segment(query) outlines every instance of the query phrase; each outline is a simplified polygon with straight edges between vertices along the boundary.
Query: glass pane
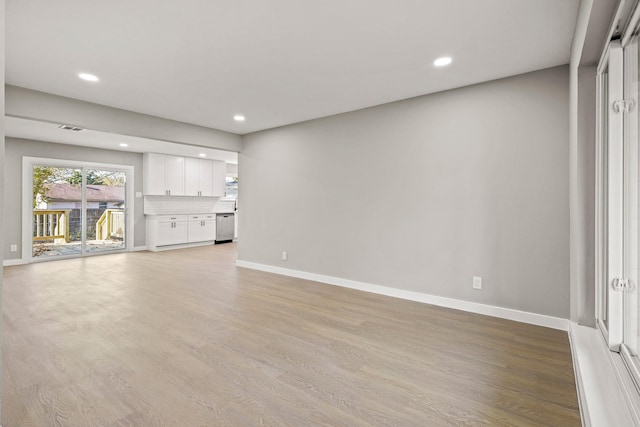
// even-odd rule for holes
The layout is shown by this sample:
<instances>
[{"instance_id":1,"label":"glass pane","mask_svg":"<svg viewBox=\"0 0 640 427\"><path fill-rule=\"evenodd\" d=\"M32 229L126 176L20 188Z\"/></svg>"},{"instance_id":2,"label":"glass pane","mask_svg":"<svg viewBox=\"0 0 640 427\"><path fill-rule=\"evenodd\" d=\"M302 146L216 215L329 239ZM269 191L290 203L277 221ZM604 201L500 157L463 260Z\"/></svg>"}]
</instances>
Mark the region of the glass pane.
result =
<instances>
[{"instance_id":1,"label":"glass pane","mask_svg":"<svg viewBox=\"0 0 640 427\"><path fill-rule=\"evenodd\" d=\"M638 148L638 133L639 113L637 108L631 110L624 117L625 125L624 129L625 139L624 157L625 200L624 213L625 217L624 232L624 275L632 286L623 293L623 340L621 352L628 368L635 378L636 384L640 382L640 362L638 358L638 297L639 267L638 253L639 231L638 204L640 188L638 174L639 159ZM639 56L637 38L634 37L629 45L625 48L624 95L624 100L633 100L637 105L638 99L638 83L640 79L638 73Z\"/></svg>"},{"instance_id":2,"label":"glass pane","mask_svg":"<svg viewBox=\"0 0 640 427\"><path fill-rule=\"evenodd\" d=\"M638 143L640 116L639 108L634 108L629 115L628 126L625 130L629 138L627 155L629 159L628 166L629 192L626 213L628 217L629 227L625 231L629 243L627 248L628 256L628 278L633 286L631 290L625 293L625 334L624 341L633 357L633 364L638 365L638 345L639 339L638 334L640 330L638 311L639 307L638 288L638 282L640 277L638 243L640 239L638 235L640 228L638 213L638 206L640 186L638 170L640 163L638 148ZM631 99L637 104L639 97L640 70L638 66L640 62L637 36L627 48L629 58L625 57L626 62L625 91L625 99Z\"/></svg>"},{"instance_id":3,"label":"glass pane","mask_svg":"<svg viewBox=\"0 0 640 427\"><path fill-rule=\"evenodd\" d=\"M91 253L125 249L125 196L126 174L122 171L89 169L86 173L87 214L87 233L86 252Z\"/></svg>"},{"instance_id":4,"label":"glass pane","mask_svg":"<svg viewBox=\"0 0 640 427\"><path fill-rule=\"evenodd\" d=\"M632 135L634 139L633 144L635 151L632 161L634 162L635 193L634 208L631 219L636 225L635 229L636 237L631 256L635 262L632 266L634 270L632 274L633 282L633 307L628 310L629 322L633 322L633 327L629 329L635 336L631 343L631 352L634 356L634 363L638 372L639 361L637 360L639 351L638 344L640 341L640 317L638 314L640 310L640 298L638 298L638 289L640 277L640 253L638 245L640 238L637 234L640 230L640 207L638 206L640 186L638 169L640 169L640 153L638 149L640 133L638 127L640 120L640 109L637 107L631 111L634 117L633 126L634 127ZM633 51L635 55L635 61L633 61L631 85L629 89L629 95L637 104L640 98L640 66L640 50L638 47L638 39L636 35L633 45ZM636 381L640 380L636 377Z\"/></svg>"},{"instance_id":5,"label":"glass pane","mask_svg":"<svg viewBox=\"0 0 640 427\"><path fill-rule=\"evenodd\" d=\"M609 77L608 72L608 68L603 72L602 85L602 89L601 116L602 124L601 129L602 151L603 158L602 161L602 206L608 206L607 194L608 180L607 181L608 173L608 134L609 110L607 101L609 97L608 88ZM607 329L609 329L608 318L609 320L609 311L608 291L607 286L603 286L601 290L601 300L603 304L602 317L601 319ZM601 276L602 283L608 283L608 261L607 251L608 245L606 244L602 247L603 253L602 278ZM608 234L607 229L608 221L606 216L607 208L603 210L604 215L602 221L603 234L606 238Z\"/></svg>"},{"instance_id":6,"label":"glass pane","mask_svg":"<svg viewBox=\"0 0 640 427\"><path fill-rule=\"evenodd\" d=\"M81 169L60 167L42 166L33 166L33 176L32 257L49 257L77 255L82 253L82 173Z\"/></svg>"},{"instance_id":7,"label":"glass pane","mask_svg":"<svg viewBox=\"0 0 640 427\"><path fill-rule=\"evenodd\" d=\"M225 193L225 197L237 199L238 197L238 179L237 177L233 177L227 176L225 180L226 189Z\"/></svg>"}]
</instances>

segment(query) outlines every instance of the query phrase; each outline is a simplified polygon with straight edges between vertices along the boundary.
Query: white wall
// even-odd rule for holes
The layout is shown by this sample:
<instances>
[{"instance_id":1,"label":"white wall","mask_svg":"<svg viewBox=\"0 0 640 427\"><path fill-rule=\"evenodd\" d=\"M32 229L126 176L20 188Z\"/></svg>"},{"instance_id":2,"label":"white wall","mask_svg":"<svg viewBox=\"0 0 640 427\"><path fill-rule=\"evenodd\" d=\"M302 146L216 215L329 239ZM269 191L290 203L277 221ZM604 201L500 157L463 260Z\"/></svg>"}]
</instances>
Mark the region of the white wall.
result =
<instances>
[{"instance_id":1,"label":"white wall","mask_svg":"<svg viewBox=\"0 0 640 427\"><path fill-rule=\"evenodd\" d=\"M569 68L565 66L247 135L243 140L244 148L239 157L239 181L243 214L240 218L239 259L430 294L480 302L565 318L569 317L569 265L568 156ZM483 276L484 291L474 291L471 286L472 275ZM281 251L288 251L289 261L281 261Z\"/></svg>"}]
</instances>

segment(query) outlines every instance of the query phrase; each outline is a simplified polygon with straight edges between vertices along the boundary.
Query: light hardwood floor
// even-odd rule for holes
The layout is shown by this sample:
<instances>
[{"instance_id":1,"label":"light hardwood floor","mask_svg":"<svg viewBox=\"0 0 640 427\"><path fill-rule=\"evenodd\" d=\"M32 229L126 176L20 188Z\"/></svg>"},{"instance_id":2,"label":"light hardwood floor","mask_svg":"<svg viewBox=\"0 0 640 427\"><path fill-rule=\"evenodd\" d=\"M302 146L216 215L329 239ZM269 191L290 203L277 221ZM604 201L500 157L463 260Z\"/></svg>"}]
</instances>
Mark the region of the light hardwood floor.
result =
<instances>
[{"instance_id":1,"label":"light hardwood floor","mask_svg":"<svg viewBox=\"0 0 640 427\"><path fill-rule=\"evenodd\" d=\"M414 426L466 425L517 426L580 426L580 421L567 334L559 331L235 267L235 244L229 244L156 253L137 252L4 268L2 427L31 426Z\"/></svg>"}]
</instances>

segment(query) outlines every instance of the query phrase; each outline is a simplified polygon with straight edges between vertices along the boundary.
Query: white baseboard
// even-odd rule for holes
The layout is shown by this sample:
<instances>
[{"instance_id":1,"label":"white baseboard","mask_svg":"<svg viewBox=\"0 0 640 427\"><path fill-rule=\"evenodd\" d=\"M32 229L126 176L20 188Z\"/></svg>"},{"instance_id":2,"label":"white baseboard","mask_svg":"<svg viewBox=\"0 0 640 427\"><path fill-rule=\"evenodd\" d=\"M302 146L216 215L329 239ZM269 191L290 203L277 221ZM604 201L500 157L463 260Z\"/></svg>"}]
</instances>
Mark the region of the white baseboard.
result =
<instances>
[{"instance_id":1,"label":"white baseboard","mask_svg":"<svg viewBox=\"0 0 640 427\"><path fill-rule=\"evenodd\" d=\"M132 252L142 251L146 251L147 250L147 246L137 246L139 247L134 247L132 250Z\"/></svg>"},{"instance_id":2,"label":"white baseboard","mask_svg":"<svg viewBox=\"0 0 640 427\"><path fill-rule=\"evenodd\" d=\"M11 266L24 265L28 263L22 259L15 259L11 260L3 260L3 267Z\"/></svg>"},{"instance_id":3,"label":"white baseboard","mask_svg":"<svg viewBox=\"0 0 640 427\"><path fill-rule=\"evenodd\" d=\"M323 275L256 263L240 260L236 260L236 266L273 273L353 289L429 304L480 314L531 324L566 331L569 327L569 321L565 319L523 311L473 302L461 300L383 286Z\"/></svg>"}]
</instances>

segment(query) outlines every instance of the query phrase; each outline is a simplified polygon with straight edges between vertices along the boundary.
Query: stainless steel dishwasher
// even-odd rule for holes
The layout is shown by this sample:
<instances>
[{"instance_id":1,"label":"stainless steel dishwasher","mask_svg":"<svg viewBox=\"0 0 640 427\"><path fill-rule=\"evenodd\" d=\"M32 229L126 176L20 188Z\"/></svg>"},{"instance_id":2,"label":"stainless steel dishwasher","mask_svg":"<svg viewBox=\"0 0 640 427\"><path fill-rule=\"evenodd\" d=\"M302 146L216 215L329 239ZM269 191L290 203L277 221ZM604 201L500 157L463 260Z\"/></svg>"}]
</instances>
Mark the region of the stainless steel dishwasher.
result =
<instances>
[{"instance_id":1,"label":"stainless steel dishwasher","mask_svg":"<svg viewBox=\"0 0 640 427\"><path fill-rule=\"evenodd\" d=\"M215 242L218 243L229 242L233 241L234 237L235 226L234 221L234 213L218 213L216 216L216 238Z\"/></svg>"}]
</instances>

